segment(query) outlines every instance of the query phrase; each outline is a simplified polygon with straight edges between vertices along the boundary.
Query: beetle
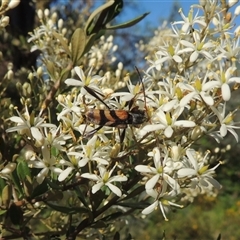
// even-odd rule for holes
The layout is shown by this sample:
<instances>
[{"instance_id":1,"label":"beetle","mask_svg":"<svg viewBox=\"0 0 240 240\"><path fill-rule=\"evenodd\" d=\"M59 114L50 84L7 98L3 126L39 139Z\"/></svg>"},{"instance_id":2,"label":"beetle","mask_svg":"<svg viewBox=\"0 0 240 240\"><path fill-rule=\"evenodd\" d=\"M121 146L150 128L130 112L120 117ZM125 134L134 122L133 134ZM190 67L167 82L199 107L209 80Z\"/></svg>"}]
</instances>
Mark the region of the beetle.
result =
<instances>
[{"instance_id":1,"label":"beetle","mask_svg":"<svg viewBox=\"0 0 240 240\"><path fill-rule=\"evenodd\" d=\"M91 131L86 134L86 136L90 136L105 126L114 127L121 129L124 129L121 139L123 140L125 132L125 128L126 129L128 125L132 125L136 127L141 124L147 121L148 117L146 113L146 110L140 110L138 106L131 108L135 97L129 101L130 110L110 109L110 107L99 97L100 93L96 93L96 91L87 86L84 86L85 90L90 94L97 99L106 106L106 110L92 108L85 111L84 115L87 122L92 124L99 125L100 126ZM140 78L142 83L143 92L145 100L146 99L144 86L142 80L141 76ZM136 68L139 75L140 77L140 74L137 68ZM145 109L146 107L146 100L145 101Z\"/></svg>"}]
</instances>

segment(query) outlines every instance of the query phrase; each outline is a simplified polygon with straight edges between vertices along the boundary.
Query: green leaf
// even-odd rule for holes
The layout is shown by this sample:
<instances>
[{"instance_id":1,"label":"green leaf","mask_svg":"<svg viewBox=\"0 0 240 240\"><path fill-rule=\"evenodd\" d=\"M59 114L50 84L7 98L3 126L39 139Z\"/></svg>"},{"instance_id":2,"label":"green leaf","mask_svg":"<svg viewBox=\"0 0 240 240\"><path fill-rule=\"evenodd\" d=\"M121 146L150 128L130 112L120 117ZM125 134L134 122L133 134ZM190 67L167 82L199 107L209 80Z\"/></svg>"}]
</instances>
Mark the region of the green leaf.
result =
<instances>
[{"instance_id":1,"label":"green leaf","mask_svg":"<svg viewBox=\"0 0 240 240\"><path fill-rule=\"evenodd\" d=\"M62 35L54 31L52 33L55 38L58 39L67 55L70 56L71 56L71 53L67 44Z\"/></svg>"},{"instance_id":2,"label":"green leaf","mask_svg":"<svg viewBox=\"0 0 240 240\"><path fill-rule=\"evenodd\" d=\"M28 176L25 177L27 178L23 180L23 185L25 196L27 196L27 197L31 196L31 194L33 190L33 186L31 178Z\"/></svg>"},{"instance_id":3,"label":"green leaf","mask_svg":"<svg viewBox=\"0 0 240 240\"><path fill-rule=\"evenodd\" d=\"M27 161L20 161L18 164L17 169L17 173L20 180L23 181L25 180L27 176L31 178L31 173L27 163L25 162Z\"/></svg>"},{"instance_id":4,"label":"green leaf","mask_svg":"<svg viewBox=\"0 0 240 240\"><path fill-rule=\"evenodd\" d=\"M51 187L50 188L54 189L55 190L60 190L62 187L58 181L56 180L50 179L46 179L47 184Z\"/></svg>"},{"instance_id":5,"label":"green leaf","mask_svg":"<svg viewBox=\"0 0 240 240\"><path fill-rule=\"evenodd\" d=\"M0 209L0 216L5 214L7 211L8 210L4 210Z\"/></svg>"},{"instance_id":6,"label":"green leaf","mask_svg":"<svg viewBox=\"0 0 240 240\"><path fill-rule=\"evenodd\" d=\"M217 240L221 240L221 234L219 234L217 238Z\"/></svg>"},{"instance_id":7,"label":"green leaf","mask_svg":"<svg viewBox=\"0 0 240 240\"><path fill-rule=\"evenodd\" d=\"M106 228L107 226L106 222L100 220L96 222L91 225L92 228Z\"/></svg>"},{"instance_id":8,"label":"green leaf","mask_svg":"<svg viewBox=\"0 0 240 240\"><path fill-rule=\"evenodd\" d=\"M48 186L46 181L43 181L43 183L39 185L36 186L33 190L32 195L31 193L31 198L35 198L47 192L48 190Z\"/></svg>"},{"instance_id":9,"label":"green leaf","mask_svg":"<svg viewBox=\"0 0 240 240\"><path fill-rule=\"evenodd\" d=\"M63 199L63 195L62 191L55 190L51 190L47 192L44 194L46 196L45 200L48 201L57 201Z\"/></svg>"},{"instance_id":10,"label":"green leaf","mask_svg":"<svg viewBox=\"0 0 240 240\"><path fill-rule=\"evenodd\" d=\"M77 28L73 34L71 40L71 56L73 63L74 66L80 65L80 61L82 56L83 55L86 43L86 37L85 33L82 29L78 28Z\"/></svg>"},{"instance_id":11,"label":"green leaf","mask_svg":"<svg viewBox=\"0 0 240 240\"><path fill-rule=\"evenodd\" d=\"M20 225L23 221L23 212L21 208L22 207L17 206L14 204L12 204L9 209L8 211L8 215L10 218L11 222L15 225Z\"/></svg>"},{"instance_id":12,"label":"green leaf","mask_svg":"<svg viewBox=\"0 0 240 240\"><path fill-rule=\"evenodd\" d=\"M94 11L89 17L86 24L84 31L85 31L86 35L90 35L94 33L93 30L95 28L95 24L93 24L94 17L95 18L96 18L98 14L112 6L114 4L114 0L111 0L107 2L95 10ZM95 21L96 23L96 20Z\"/></svg>"},{"instance_id":13,"label":"green leaf","mask_svg":"<svg viewBox=\"0 0 240 240\"><path fill-rule=\"evenodd\" d=\"M140 203L132 202L123 202L125 203L120 202L120 203L117 204L124 207L126 207L134 209L143 209L147 207L148 206L150 206L146 204L148 203L144 203L138 202Z\"/></svg>"},{"instance_id":14,"label":"green leaf","mask_svg":"<svg viewBox=\"0 0 240 240\"><path fill-rule=\"evenodd\" d=\"M104 217L100 220L106 222L107 221L111 221L116 219L123 215L125 213L118 211L120 212L116 212L107 216Z\"/></svg>"},{"instance_id":15,"label":"green leaf","mask_svg":"<svg viewBox=\"0 0 240 240\"><path fill-rule=\"evenodd\" d=\"M99 19L101 19L102 17L103 21L102 24L105 26L107 24L117 16L122 11L123 7L123 0L115 0L113 5L112 5L107 9L103 11L102 12L100 15Z\"/></svg>"},{"instance_id":16,"label":"green leaf","mask_svg":"<svg viewBox=\"0 0 240 240\"><path fill-rule=\"evenodd\" d=\"M0 196L2 193L3 188L6 186L6 181L2 178L0 178Z\"/></svg>"},{"instance_id":17,"label":"green leaf","mask_svg":"<svg viewBox=\"0 0 240 240\"><path fill-rule=\"evenodd\" d=\"M93 45L95 41L98 37L96 33L92 34L87 38L87 41L85 47L84 53L86 53L90 50Z\"/></svg>"},{"instance_id":18,"label":"green leaf","mask_svg":"<svg viewBox=\"0 0 240 240\"><path fill-rule=\"evenodd\" d=\"M21 198L23 195L24 197L23 190L20 179L19 178L16 170L12 172L12 178L14 185L15 189L16 188L20 194L18 197Z\"/></svg>"},{"instance_id":19,"label":"green leaf","mask_svg":"<svg viewBox=\"0 0 240 240\"><path fill-rule=\"evenodd\" d=\"M106 30L121 29L130 27L138 23L139 22L149 14L149 13L150 12L146 13L134 19L124 23L117 25L107 27Z\"/></svg>"},{"instance_id":20,"label":"green leaf","mask_svg":"<svg viewBox=\"0 0 240 240\"><path fill-rule=\"evenodd\" d=\"M9 185L7 185L3 188L2 193L2 198L1 196L2 200L2 205L5 205L3 206L8 207L10 203L12 196L12 187Z\"/></svg>"},{"instance_id":21,"label":"green leaf","mask_svg":"<svg viewBox=\"0 0 240 240\"><path fill-rule=\"evenodd\" d=\"M57 71L53 62L49 61L44 61L46 67L48 72L52 79L54 79L54 80L58 78L56 74Z\"/></svg>"},{"instance_id":22,"label":"green leaf","mask_svg":"<svg viewBox=\"0 0 240 240\"><path fill-rule=\"evenodd\" d=\"M117 231L114 235L113 240L120 240L120 233Z\"/></svg>"},{"instance_id":23,"label":"green leaf","mask_svg":"<svg viewBox=\"0 0 240 240\"><path fill-rule=\"evenodd\" d=\"M57 205L47 202L44 203L53 209L53 210L67 214L74 214L85 213L89 213L89 210L85 208L81 207L69 207Z\"/></svg>"},{"instance_id":24,"label":"green leaf","mask_svg":"<svg viewBox=\"0 0 240 240\"><path fill-rule=\"evenodd\" d=\"M72 67L67 66L66 68L62 69L60 77L61 77L61 82L65 81L69 76L70 78L71 68ZM57 154L53 156L57 156L58 152L58 151L55 147L55 153L52 154Z\"/></svg>"},{"instance_id":25,"label":"green leaf","mask_svg":"<svg viewBox=\"0 0 240 240\"><path fill-rule=\"evenodd\" d=\"M133 238L131 234L129 233L127 237L126 236L126 240L132 240Z\"/></svg>"},{"instance_id":26,"label":"green leaf","mask_svg":"<svg viewBox=\"0 0 240 240\"><path fill-rule=\"evenodd\" d=\"M76 191L74 192L78 195L77 196L82 203L83 203L86 208L88 208L88 204L86 200L86 197L82 192L80 188L81 187L77 187L73 189Z\"/></svg>"},{"instance_id":27,"label":"green leaf","mask_svg":"<svg viewBox=\"0 0 240 240\"><path fill-rule=\"evenodd\" d=\"M103 201L104 201L105 197L105 193L102 191L97 191L95 194L91 195L92 206L93 210L99 209L98 208Z\"/></svg>"},{"instance_id":28,"label":"green leaf","mask_svg":"<svg viewBox=\"0 0 240 240\"><path fill-rule=\"evenodd\" d=\"M124 198L123 200L130 199L131 199L136 196L143 192L144 190L145 192L145 187L146 186L142 185L140 186L135 189Z\"/></svg>"}]
</instances>

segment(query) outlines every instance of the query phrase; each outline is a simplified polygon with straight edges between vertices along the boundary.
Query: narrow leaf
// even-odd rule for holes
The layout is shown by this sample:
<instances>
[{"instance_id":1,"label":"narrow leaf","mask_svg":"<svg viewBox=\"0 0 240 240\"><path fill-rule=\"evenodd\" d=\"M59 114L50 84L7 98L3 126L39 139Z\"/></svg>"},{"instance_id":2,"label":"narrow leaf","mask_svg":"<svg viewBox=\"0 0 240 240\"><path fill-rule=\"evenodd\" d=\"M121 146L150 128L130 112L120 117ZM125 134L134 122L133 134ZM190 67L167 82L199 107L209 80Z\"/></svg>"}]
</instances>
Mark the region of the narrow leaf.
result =
<instances>
[{"instance_id":1,"label":"narrow leaf","mask_svg":"<svg viewBox=\"0 0 240 240\"><path fill-rule=\"evenodd\" d=\"M85 207L88 208L88 204L86 200L86 196L82 192L80 188L81 187L77 187L74 189L76 194L77 194L78 199L82 202Z\"/></svg>"},{"instance_id":2,"label":"narrow leaf","mask_svg":"<svg viewBox=\"0 0 240 240\"><path fill-rule=\"evenodd\" d=\"M25 196L29 197L31 194L33 190L33 187L31 178L28 176L27 175L25 180L23 180L23 185Z\"/></svg>"},{"instance_id":3,"label":"narrow leaf","mask_svg":"<svg viewBox=\"0 0 240 240\"><path fill-rule=\"evenodd\" d=\"M93 22L94 18L96 18L98 14L99 14L103 11L110 7L114 4L114 1L112 0L110 1L109 1L104 4L95 10L93 12L88 19L84 30L87 35L88 35L92 34L92 30L94 27Z\"/></svg>"},{"instance_id":4,"label":"narrow leaf","mask_svg":"<svg viewBox=\"0 0 240 240\"><path fill-rule=\"evenodd\" d=\"M45 193L46 193L46 192L48 189L47 182L45 181L43 181L43 183L39 185L38 185L34 188L32 193L31 196L32 199L37 197Z\"/></svg>"},{"instance_id":5,"label":"narrow leaf","mask_svg":"<svg viewBox=\"0 0 240 240\"><path fill-rule=\"evenodd\" d=\"M2 197L0 198L2 198L2 202L3 206L8 207L12 197L12 187L10 185L6 185L3 189L2 193Z\"/></svg>"},{"instance_id":6,"label":"narrow leaf","mask_svg":"<svg viewBox=\"0 0 240 240\"><path fill-rule=\"evenodd\" d=\"M18 164L17 168L17 172L18 176L21 181L24 181L27 176L30 177L31 177L30 169L29 168L27 163L25 162L27 161L20 161Z\"/></svg>"},{"instance_id":7,"label":"narrow leaf","mask_svg":"<svg viewBox=\"0 0 240 240\"><path fill-rule=\"evenodd\" d=\"M107 221L111 221L116 219L123 215L125 213L118 211L120 212L116 212L107 216L106 216L99 220L106 222Z\"/></svg>"},{"instance_id":8,"label":"narrow leaf","mask_svg":"<svg viewBox=\"0 0 240 240\"><path fill-rule=\"evenodd\" d=\"M98 37L96 33L92 34L87 38L87 41L85 47L84 53L87 53L93 45L95 41Z\"/></svg>"},{"instance_id":9,"label":"narrow leaf","mask_svg":"<svg viewBox=\"0 0 240 240\"><path fill-rule=\"evenodd\" d=\"M23 221L23 212L21 208L21 207L18 206L13 203L13 205L12 203L8 211L8 215L10 218L11 222L15 225L20 225Z\"/></svg>"},{"instance_id":10,"label":"narrow leaf","mask_svg":"<svg viewBox=\"0 0 240 240\"><path fill-rule=\"evenodd\" d=\"M149 14L149 13L150 12L146 13L134 19L124 23L117 25L107 27L106 30L121 29L130 27L138 23L139 22Z\"/></svg>"},{"instance_id":11,"label":"narrow leaf","mask_svg":"<svg viewBox=\"0 0 240 240\"><path fill-rule=\"evenodd\" d=\"M117 231L114 236L113 239L114 240L120 240L120 233Z\"/></svg>"},{"instance_id":12,"label":"narrow leaf","mask_svg":"<svg viewBox=\"0 0 240 240\"><path fill-rule=\"evenodd\" d=\"M73 34L71 40L71 56L74 66L80 65L80 60L84 52L86 41L86 36L83 30L79 28L77 28Z\"/></svg>"},{"instance_id":13,"label":"narrow leaf","mask_svg":"<svg viewBox=\"0 0 240 240\"><path fill-rule=\"evenodd\" d=\"M106 228L107 226L106 222L100 220L98 221L94 223L93 223L91 227L96 228Z\"/></svg>"},{"instance_id":14,"label":"narrow leaf","mask_svg":"<svg viewBox=\"0 0 240 240\"><path fill-rule=\"evenodd\" d=\"M134 209L143 209L147 207L148 206L147 203L143 203L139 202L140 203L133 202L129 203L131 202L126 202L122 203L118 203L118 205L125 207L131 208Z\"/></svg>"},{"instance_id":15,"label":"narrow leaf","mask_svg":"<svg viewBox=\"0 0 240 240\"><path fill-rule=\"evenodd\" d=\"M2 191L6 185L6 181L2 178L0 178L0 196L2 193Z\"/></svg>"},{"instance_id":16,"label":"narrow leaf","mask_svg":"<svg viewBox=\"0 0 240 240\"><path fill-rule=\"evenodd\" d=\"M16 170L12 172L12 178L14 185L15 188L19 191L20 195L17 197L21 198L23 195L23 189L21 185L21 182L18 176L16 169L14 169Z\"/></svg>"},{"instance_id":17,"label":"narrow leaf","mask_svg":"<svg viewBox=\"0 0 240 240\"><path fill-rule=\"evenodd\" d=\"M140 186L135 189L122 200L131 199L134 197L138 195L144 191L145 191L145 187L146 186L142 185Z\"/></svg>"},{"instance_id":18,"label":"narrow leaf","mask_svg":"<svg viewBox=\"0 0 240 240\"><path fill-rule=\"evenodd\" d=\"M45 202L45 204L52 208L54 210L67 214L72 214L87 213L89 212L88 209L81 207L69 207L57 205L47 202Z\"/></svg>"}]
</instances>

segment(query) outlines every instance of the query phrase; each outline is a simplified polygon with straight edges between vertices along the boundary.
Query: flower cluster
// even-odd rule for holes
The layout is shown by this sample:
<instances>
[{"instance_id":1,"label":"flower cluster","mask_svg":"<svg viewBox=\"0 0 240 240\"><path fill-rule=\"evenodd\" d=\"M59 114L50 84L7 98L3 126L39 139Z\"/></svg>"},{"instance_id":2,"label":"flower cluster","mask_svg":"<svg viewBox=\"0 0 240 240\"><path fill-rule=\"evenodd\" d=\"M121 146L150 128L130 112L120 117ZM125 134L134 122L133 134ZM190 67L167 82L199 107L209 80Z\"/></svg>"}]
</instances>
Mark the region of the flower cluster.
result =
<instances>
[{"instance_id":1,"label":"flower cluster","mask_svg":"<svg viewBox=\"0 0 240 240\"><path fill-rule=\"evenodd\" d=\"M129 90L114 92L117 86L111 86L107 80L107 74L101 76L95 74L92 67L75 67L73 74L77 79L72 77L65 80L65 84L72 87L71 91L57 97L59 105L57 119L59 126L54 126L44 123L42 116L35 118L26 110L26 115L11 118L18 126L8 129L8 132L17 131L36 147L40 147L41 151L35 152L28 161L29 167L41 169L36 178L40 185L45 178L56 177L60 183L64 182L73 181L77 178L85 179L87 188L94 194L100 191L105 193L103 201L113 193L119 198L119 202L127 199L128 195L134 191L140 184L145 184L145 199L149 200L146 207L142 210L142 214L148 214L158 207L167 221L166 214L172 206L183 207L176 202L189 190L199 192L214 188L220 189L221 185L214 179L215 170L221 163L216 163L210 167L209 157L192 148L195 141L204 136L210 136L218 142L229 133L239 140L235 129L240 128L239 123L233 121L236 110L232 112L227 110L227 106L232 97L232 92L239 88L240 78L237 74L236 61L239 61L240 51L240 40L239 27L231 34L232 21L227 23L221 20L223 14L216 1L207 1L208 4L194 5L187 17L180 11L183 20L172 24L172 31L168 37L172 39L160 46L156 45L154 53L148 58L149 68L145 71L140 83L134 84L127 75L125 83ZM93 47L90 52L92 59L101 54ZM112 39L108 39L105 49L111 50ZM235 18L240 10L237 6L235 13ZM210 12L216 12L209 21ZM52 154L52 149L57 149L57 154ZM194 9L198 9L197 13L193 17ZM122 70L121 63L118 70Z\"/></svg>"}]
</instances>

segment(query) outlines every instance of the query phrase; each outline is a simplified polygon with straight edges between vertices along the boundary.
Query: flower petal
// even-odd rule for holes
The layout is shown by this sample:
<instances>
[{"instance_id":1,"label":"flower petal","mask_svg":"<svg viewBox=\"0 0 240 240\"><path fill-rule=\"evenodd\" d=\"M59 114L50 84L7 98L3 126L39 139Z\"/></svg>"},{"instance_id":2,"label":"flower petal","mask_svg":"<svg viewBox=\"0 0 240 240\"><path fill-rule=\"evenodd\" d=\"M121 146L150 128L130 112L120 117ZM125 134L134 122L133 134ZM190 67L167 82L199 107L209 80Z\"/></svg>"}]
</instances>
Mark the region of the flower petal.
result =
<instances>
[{"instance_id":1,"label":"flower petal","mask_svg":"<svg viewBox=\"0 0 240 240\"><path fill-rule=\"evenodd\" d=\"M108 182L109 183L104 184L107 186L108 186L111 191L118 196L121 197L122 193L120 189L112 184Z\"/></svg>"},{"instance_id":2,"label":"flower petal","mask_svg":"<svg viewBox=\"0 0 240 240\"><path fill-rule=\"evenodd\" d=\"M230 88L228 84L224 83L221 88L223 100L226 101L228 101L231 97L231 92Z\"/></svg>"}]
</instances>

